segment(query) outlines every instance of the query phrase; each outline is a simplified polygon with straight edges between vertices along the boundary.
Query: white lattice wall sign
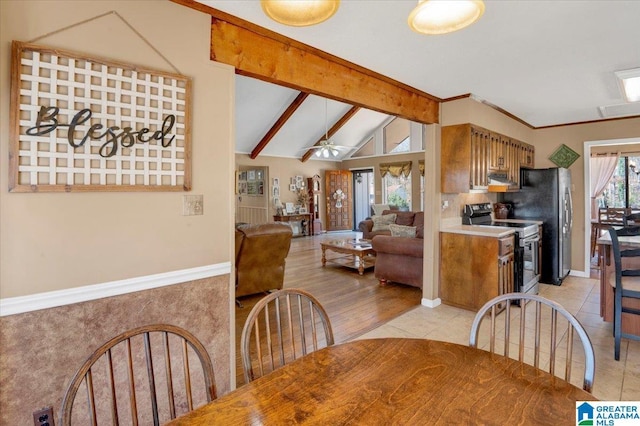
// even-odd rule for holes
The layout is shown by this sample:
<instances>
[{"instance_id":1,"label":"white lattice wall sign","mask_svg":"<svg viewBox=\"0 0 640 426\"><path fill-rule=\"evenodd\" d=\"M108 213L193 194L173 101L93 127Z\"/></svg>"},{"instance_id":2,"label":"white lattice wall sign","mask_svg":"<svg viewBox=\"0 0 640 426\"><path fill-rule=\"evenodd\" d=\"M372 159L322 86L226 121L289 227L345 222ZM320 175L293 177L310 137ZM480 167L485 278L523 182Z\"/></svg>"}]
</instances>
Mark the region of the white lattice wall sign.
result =
<instances>
[{"instance_id":1,"label":"white lattice wall sign","mask_svg":"<svg viewBox=\"0 0 640 426\"><path fill-rule=\"evenodd\" d=\"M190 122L191 80L184 76L162 72L65 51L13 41L12 55L10 174L10 192L58 191L176 191L191 190Z\"/></svg>"}]
</instances>

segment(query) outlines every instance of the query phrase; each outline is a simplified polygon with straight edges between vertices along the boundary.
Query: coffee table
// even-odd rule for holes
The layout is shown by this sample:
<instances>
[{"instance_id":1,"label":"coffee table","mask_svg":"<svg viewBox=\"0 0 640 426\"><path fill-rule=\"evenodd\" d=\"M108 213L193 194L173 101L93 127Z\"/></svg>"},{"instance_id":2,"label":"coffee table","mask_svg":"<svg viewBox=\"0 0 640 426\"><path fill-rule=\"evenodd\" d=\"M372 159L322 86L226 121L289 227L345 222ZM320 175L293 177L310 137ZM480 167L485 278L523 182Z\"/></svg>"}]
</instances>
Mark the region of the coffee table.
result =
<instances>
[{"instance_id":1,"label":"coffee table","mask_svg":"<svg viewBox=\"0 0 640 426\"><path fill-rule=\"evenodd\" d=\"M322 266L324 267L327 262L337 264L358 270L359 274L363 275L365 269L375 266L375 252L372 248L370 240L364 240L344 239L342 240L332 240L321 242L322 254ZM326 252L327 250L348 255L326 258Z\"/></svg>"}]
</instances>

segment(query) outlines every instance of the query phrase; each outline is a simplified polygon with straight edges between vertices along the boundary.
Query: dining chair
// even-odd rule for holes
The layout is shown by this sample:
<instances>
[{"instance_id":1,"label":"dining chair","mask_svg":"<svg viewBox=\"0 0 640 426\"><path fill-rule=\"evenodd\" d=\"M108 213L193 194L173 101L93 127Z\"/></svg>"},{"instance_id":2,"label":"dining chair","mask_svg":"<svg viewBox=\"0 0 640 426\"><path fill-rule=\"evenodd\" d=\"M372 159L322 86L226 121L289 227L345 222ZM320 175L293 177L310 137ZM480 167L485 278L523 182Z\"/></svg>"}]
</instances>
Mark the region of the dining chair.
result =
<instances>
[{"instance_id":1,"label":"dining chair","mask_svg":"<svg viewBox=\"0 0 640 426\"><path fill-rule=\"evenodd\" d=\"M630 208L599 208L598 213L598 220L596 224L592 222L591 249L591 258L597 253L596 250L597 239L612 226L626 226L627 220L627 216L632 212ZM598 256L598 265L600 264L600 260Z\"/></svg>"},{"instance_id":2,"label":"dining chair","mask_svg":"<svg viewBox=\"0 0 640 426\"><path fill-rule=\"evenodd\" d=\"M241 353L243 365L245 382L248 383L300 357L317 350L334 344L334 336L329 318L325 310L315 297L305 291L298 289L281 289L270 294L259 301L251 311L244 325L241 337Z\"/></svg>"},{"instance_id":3,"label":"dining chair","mask_svg":"<svg viewBox=\"0 0 640 426\"><path fill-rule=\"evenodd\" d=\"M640 235L640 227L624 227L618 229L610 228L609 231L611 237L613 256L615 267L613 272L614 276L609 276L609 283L613 287L614 295L614 354L615 360L619 360L620 354L621 338L623 337L635 340L640 340L640 336L622 332L622 314L625 313L636 315L640 315L640 308L636 308L623 305L623 299L633 299L640 300L640 248L635 248L623 249L620 245L619 237L624 236L636 236Z\"/></svg>"},{"instance_id":4,"label":"dining chair","mask_svg":"<svg viewBox=\"0 0 640 426\"><path fill-rule=\"evenodd\" d=\"M140 327L121 333L96 349L75 374L68 387L63 399L60 422L64 426L75 424L150 424L159 425L162 417L163 422L193 410L195 402L203 404L216 398L213 365L205 347L194 335L179 327L166 324L154 324ZM190 364L190 359L196 355L201 366ZM81 387L87 398L76 398ZM192 386L198 379L203 378L202 386Z\"/></svg>"},{"instance_id":5,"label":"dining chair","mask_svg":"<svg viewBox=\"0 0 640 426\"><path fill-rule=\"evenodd\" d=\"M522 293L507 293L491 299L478 311L472 324L470 335L470 347L483 348L487 346L490 352L510 357L511 350L517 350L519 361L549 372L552 375L556 376L556 363L565 363L565 380L570 382L573 359L573 347L576 334L584 350L584 364L583 387L585 391L591 392L595 374L595 363L594 350L586 331L575 317L558 303L537 295ZM488 330L481 325L485 319L490 319L490 325ZM517 330L517 342L512 340L512 328ZM541 362L541 358L548 357L548 366ZM560 356L564 346L564 359ZM520 305L519 309L514 306L517 302ZM483 339L480 343L481 330ZM497 345L502 340L503 345Z\"/></svg>"},{"instance_id":6,"label":"dining chair","mask_svg":"<svg viewBox=\"0 0 640 426\"><path fill-rule=\"evenodd\" d=\"M603 225L623 226L625 216L631 214L631 208L599 208L599 223Z\"/></svg>"},{"instance_id":7,"label":"dining chair","mask_svg":"<svg viewBox=\"0 0 640 426\"><path fill-rule=\"evenodd\" d=\"M632 210L632 212L628 215L624 217L623 225L624 227L635 226L640 226L640 212L638 211Z\"/></svg>"}]
</instances>

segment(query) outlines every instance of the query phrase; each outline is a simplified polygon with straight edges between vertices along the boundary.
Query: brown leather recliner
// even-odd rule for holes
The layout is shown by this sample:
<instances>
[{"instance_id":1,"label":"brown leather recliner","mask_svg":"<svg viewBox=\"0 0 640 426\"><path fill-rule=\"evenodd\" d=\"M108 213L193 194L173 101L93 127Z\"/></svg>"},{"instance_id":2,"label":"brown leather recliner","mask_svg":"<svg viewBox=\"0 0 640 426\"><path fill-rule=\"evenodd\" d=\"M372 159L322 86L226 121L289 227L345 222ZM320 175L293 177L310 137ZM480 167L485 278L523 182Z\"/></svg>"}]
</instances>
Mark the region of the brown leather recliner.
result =
<instances>
[{"instance_id":1,"label":"brown leather recliner","mask_svg":"<svg viewBox=\"0 0 640 426\"><path fill-rule=\"evenodd\" d=\"M255 294L274 289L281 289L283 285L285 268L285 261L291 245L292 233L291 227L284 223L268 223L257 225L243 225L236 228L235 241L236 263L235 267L236 277L236 297Z\"/></svg>"}]
</instances>

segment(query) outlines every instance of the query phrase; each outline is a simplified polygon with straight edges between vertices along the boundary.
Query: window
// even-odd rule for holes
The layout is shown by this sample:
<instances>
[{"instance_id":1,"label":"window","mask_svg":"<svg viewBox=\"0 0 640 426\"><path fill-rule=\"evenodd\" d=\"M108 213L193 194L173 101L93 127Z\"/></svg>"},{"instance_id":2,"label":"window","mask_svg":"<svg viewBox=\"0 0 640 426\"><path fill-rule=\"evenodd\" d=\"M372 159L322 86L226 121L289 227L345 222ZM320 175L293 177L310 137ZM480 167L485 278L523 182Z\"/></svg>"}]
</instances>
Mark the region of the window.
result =
<instances>
[{"instance_id":1,"label":"window","mask_svg":"<svg viewBox=\"0 0 640 426\"><path fill-rule=\"evenodd\" d=\"M384 127L384 153L387 154L391 153L410 152L410 123L407 119L397 118Z\"/></svg>"},{"instance_id":2,"label":"window","mask_svg":"<svg viewBox=\"0 0 640 426\"><path fill-rule=\"evenodd\" d=\"M402 175L398 177L395 177L388 173L383 179L383 183L382 187L383 193L383 203L397 206L404 210L411 210L411 176L405 177Z\"/></svg>"},{"instance_id":3,"label":"window","mask_svg":"<svg viewBox=\"0 0 640 426\"><path fill-rule=\"evenodd\" d=\"M404 210L411 210L411 174L412 164L409 160L408 162L402 162L382 164L379 165L380 173L382 177L382 199L383 203L397 206Z\"/></svg>"},{"instance_id":4,"label":"window","mask_svg":"<svg viewBox=\"0 0 640 426\"><path fill-rule=\"evenodd\" d=\"M631 155L629 156L620 156L616 169L606 188L603 193L603 207L620 208L640 208L640 155Z\"/></svg>"}]
</instances>

